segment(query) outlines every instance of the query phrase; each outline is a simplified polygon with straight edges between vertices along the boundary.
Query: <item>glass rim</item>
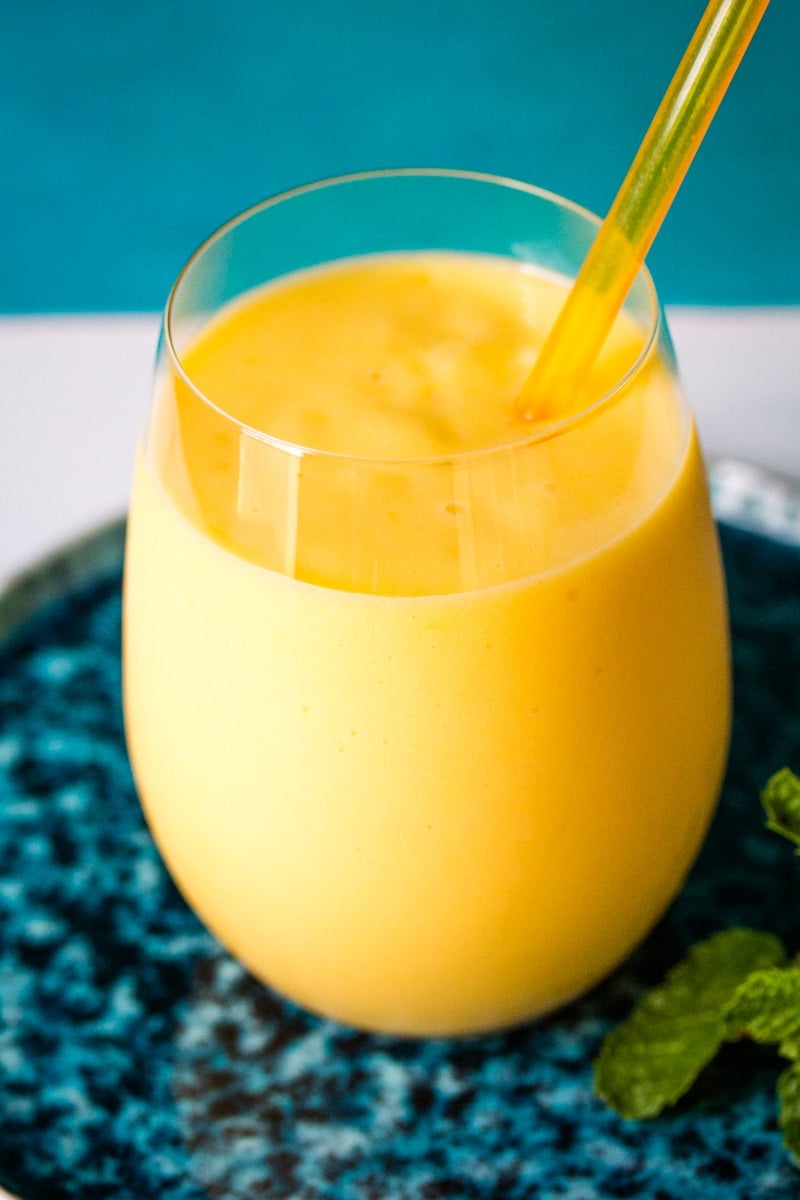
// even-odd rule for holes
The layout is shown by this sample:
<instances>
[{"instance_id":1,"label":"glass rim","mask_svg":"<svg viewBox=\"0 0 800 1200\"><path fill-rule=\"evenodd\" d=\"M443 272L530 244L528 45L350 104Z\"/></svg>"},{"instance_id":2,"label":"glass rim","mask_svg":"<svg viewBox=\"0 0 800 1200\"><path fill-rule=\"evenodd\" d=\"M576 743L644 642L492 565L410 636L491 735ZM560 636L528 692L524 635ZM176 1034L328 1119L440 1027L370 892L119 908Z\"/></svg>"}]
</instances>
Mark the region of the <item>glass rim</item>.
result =
<instances>
[{"instance_id":1,"label":"glass rim","mask_svg":"<svg viewBox=\"0 0 800 1200\"><path fill-rule=\"evenodd\" d=\"M462 169L430 167L399 167L353 172L327 177L284 190L251 205L229 218L210 233L196 248L182 266L169 292L162 317L163 338L170 364L180 379L202 403L239 430L240 434L298 458L312 457L373 465L433 465L459 462L521 449L562 437L612 404L650 359L664 326L661 306L652 276L644 263L635 277L644 283L648 301L649 317L642 346L631 364L614 385L577 412L526 431L508 441L431 455L370 455L331 450L290 441L242 421L204 393L193 380L185 368L173 336L172 315L181 286L192 268L211 247L233 230L264 211L308 193L355 183L402 177L439 178L477 182L523 192L554 205L599 228L602 219L589 209L553 191L510 177ZM332 264L321 262L307 269ZM290 272L274 278L289 278Z\"/></svg>"}]
</instances>

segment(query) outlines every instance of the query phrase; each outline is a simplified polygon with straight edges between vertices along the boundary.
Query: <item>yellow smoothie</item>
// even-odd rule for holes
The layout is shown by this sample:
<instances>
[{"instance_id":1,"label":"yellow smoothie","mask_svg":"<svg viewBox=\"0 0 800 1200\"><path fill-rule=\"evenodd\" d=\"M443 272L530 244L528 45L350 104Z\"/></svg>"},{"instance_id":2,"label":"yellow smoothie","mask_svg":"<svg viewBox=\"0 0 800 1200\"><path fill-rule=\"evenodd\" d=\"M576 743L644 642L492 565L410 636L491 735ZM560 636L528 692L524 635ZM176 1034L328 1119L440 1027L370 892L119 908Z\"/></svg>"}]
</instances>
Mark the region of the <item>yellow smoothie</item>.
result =
<instances>
[{"instance_id":1,"label":"yellow smoothie","mask_svg":"<svg viewBox=\"0 0 800 1200\"><path fill-rule=\"evenodd\" d=\"M586 413L561 428L531 429L515 413L514 401L564 294L565 281L495 258L433 253L366 258L297 274L244 297L201 330L159 387L149 440L138 459L128 536L125 609L125 705L131 756L148 821L178 885L212 930L261 980L313 1010L359 1026L409 1034L459 1034L506 1026L550 1010L599 981L644 936L678 890L703 838L719 787L729 729L729 668L723 580L696 435L669 370L631 319L621 316L587 387ZM601 399L639 360L637 368L611 398Z\"/></svg>"}]
</instances>

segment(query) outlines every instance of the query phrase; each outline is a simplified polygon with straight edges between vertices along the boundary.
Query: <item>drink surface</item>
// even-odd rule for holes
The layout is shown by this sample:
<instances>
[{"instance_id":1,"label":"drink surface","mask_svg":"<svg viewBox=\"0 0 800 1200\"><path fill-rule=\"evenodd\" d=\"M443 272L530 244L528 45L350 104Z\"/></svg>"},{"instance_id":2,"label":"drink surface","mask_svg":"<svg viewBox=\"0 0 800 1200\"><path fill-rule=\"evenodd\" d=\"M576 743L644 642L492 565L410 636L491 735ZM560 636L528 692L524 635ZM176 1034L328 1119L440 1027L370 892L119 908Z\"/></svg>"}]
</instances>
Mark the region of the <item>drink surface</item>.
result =
<instances>
[{"instance_id":1,"label":"drink surface","mask_svg":"<svg viewBox=\"0 0 800 1200\"><path fill-rule=\"evenodd\" d=\"M202 332L182 359L188 375L215 406L255 429L329 455L297 455L245 434L176 376L164 384L136 472L126 567L126 717L133 763L147 816L165 858L190 902L229 948L263 979L305 1006L357 1025L412 1034L461 1033L504 1026L551 1009L595 983L641 939L675 893L700 846L720 782L729 724L728 656L721 571L697 443L666 363L653 353L616 396L557 436L531 441L512 404L563 294L563 283L492 259L419 254L368 260L300 275L240 301ZM627 319L619 322L590 387L599 397L635 363L645 335Z\"/></svg>"},{"instance_id":2,"label":"drink surface","mask_svg":"<svg viewBox=\"0 0 800 1200\"><path fill-rule=\"evenodd\" d=\"M491 257L450 253L375 256L305 272L246 296L215 320L183 357L186 372L204 395L242 423L298 445L329 452L391 459L446 455L515 442L531 431L515 410L515 400L564 299L564 280ZM631 319L620 319L587 384L587 393L600 398L632 365L642 347L643 332Z\"/></svg>"}]
</instances>

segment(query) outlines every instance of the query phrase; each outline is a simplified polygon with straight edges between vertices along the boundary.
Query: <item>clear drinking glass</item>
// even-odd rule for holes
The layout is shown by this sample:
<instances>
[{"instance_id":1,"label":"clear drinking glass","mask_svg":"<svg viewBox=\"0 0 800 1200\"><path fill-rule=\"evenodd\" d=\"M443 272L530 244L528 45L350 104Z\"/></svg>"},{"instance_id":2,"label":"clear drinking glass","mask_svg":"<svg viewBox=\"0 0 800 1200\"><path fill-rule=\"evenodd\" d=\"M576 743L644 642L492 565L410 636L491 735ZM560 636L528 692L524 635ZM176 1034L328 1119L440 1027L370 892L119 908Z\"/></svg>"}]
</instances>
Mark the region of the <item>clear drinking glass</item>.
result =
<instances>
[{"instance_id":1,"label":"clear drinking glass","mask_svg":"<svg viewBox=\"0 0 800 1200\"><path fill-rule=\"evenodd\" d=\"M642 272L626 304L627 320L640 333L636 354L620 358L610 385L557 425L519 428L504 442L448 454L370 457L300 445L237 418L235 394L206 396L192 376L190 347L222 310L278 277L353 257L434 251L498 257L573 278L596 231L596 219L567 201L519 183L452 171L400 171L346 177L285 194L247 211L214 234L184 267L167 304L149 417L138 455L129 524L125 579L124 657L126 725L132 761L147 819L174 879L203 921L261 980L302 1005L356 1026L407 1034L459 1034L504 1027L550 1010L596 983L643 938L679 888L707 829L724 768L730 720L729 652L723 575L694 424L679 390L668 333L650 278ZM313 350L315 329L299 332L301 349Z\"/></svg>"}]
</instances>

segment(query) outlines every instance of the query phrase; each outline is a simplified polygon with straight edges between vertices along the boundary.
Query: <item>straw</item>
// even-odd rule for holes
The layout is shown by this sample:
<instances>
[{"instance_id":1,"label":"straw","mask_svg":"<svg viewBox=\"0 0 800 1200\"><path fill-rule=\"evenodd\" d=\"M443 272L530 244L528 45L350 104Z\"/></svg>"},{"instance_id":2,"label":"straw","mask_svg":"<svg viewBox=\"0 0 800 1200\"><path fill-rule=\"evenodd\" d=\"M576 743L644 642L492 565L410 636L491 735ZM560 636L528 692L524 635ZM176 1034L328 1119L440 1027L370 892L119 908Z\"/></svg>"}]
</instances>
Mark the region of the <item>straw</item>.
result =
<instances>
[{"instance_id":1,"label":"straw","mask_svg":"<svg viewBox=\"0 0 800 1200\"><path fill-rule=\"evenodd\" d=\"M581 398L588 374L620 309L770 0L711 0L685 53L606 218L603 223L516 403L518 412L526 421L557 420L582 407Z\"/></svg>"}]
</instances>

